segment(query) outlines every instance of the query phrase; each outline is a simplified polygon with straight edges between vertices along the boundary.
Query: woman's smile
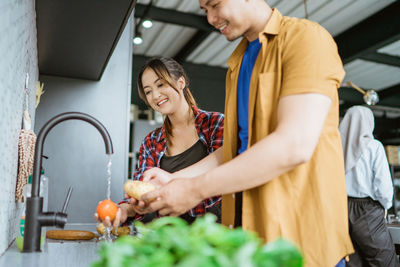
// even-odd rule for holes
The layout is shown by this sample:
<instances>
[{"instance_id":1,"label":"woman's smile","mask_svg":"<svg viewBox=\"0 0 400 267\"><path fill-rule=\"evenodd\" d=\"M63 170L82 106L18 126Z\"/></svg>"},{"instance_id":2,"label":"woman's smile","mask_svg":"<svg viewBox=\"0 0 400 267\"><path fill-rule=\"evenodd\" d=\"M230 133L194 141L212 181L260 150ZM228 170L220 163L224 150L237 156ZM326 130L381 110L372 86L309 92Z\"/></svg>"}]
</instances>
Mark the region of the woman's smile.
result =
<instances>
[{"instance_id":1,"label":"woman's smile","mask_svg":"<svg viewBox=\"0 0 400 267\"><path fill-rule=\"evenodd\" d=\"M166 99L163 99L157 102L157 106L161 106L162 105L168 101L168 98L164 98Z\"/></svg>"}]
</instances>

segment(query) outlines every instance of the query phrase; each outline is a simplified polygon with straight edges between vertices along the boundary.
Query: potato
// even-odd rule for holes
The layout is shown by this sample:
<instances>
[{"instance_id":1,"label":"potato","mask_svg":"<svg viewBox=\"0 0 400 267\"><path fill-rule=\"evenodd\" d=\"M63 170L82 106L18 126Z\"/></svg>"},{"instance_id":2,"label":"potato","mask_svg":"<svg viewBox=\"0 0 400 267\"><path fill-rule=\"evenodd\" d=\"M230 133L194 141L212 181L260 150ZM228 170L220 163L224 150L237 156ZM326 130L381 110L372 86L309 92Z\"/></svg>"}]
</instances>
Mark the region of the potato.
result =
<instances>
[{"instance_id":1,"label":"potato","mask_svg":"<svg viewBox=\"0 0 400 267\"><path fill-rule=\"evenodd\" d=\"M97 232L101 235L103 235L105 230L105 227L103 223L98 223L100 224L97 224L96 228Z\"/></svg>"},{"instance_id":2,"label":"potato","mask_svg":"<svg viewBox=\"0 0 400 267\"><path fill-rule=\"evenodd\" d=\"M137 181L129 180L124 184L124 190L129 196L134 198L140 200L141 196L147 193L156 189L156 188L153 184L141 181Z\"/></svg>"},{"instance_id":3,"label":"potato","mask_svg":"<svg viewBox=\"0 0 400 267\"><path fill-rule=\"evenodd\" d=\"M130 227L128 226L124 226L122 227L118 227L117 232L118 232L118 236L130 235ZM113 233L115 236L115 231L114 229L116 228L113 228Z\"/></svg>"},{"instance_id":4,"label":"potato","mask_svg":"<svg viewBox=\"0 0 400 267\"><path fill-rule=\"evenodd\" d=\"M116 234L114 226L112 229L112 234L119 236L129 235L130 233L130 227L128 226L124 226L122 227L118 227L117 232L119 234ZM103 223L99 223L96 228L97 232L101 235L103 235L105 230L105 227Z\"/></svg>"}]
</instances>

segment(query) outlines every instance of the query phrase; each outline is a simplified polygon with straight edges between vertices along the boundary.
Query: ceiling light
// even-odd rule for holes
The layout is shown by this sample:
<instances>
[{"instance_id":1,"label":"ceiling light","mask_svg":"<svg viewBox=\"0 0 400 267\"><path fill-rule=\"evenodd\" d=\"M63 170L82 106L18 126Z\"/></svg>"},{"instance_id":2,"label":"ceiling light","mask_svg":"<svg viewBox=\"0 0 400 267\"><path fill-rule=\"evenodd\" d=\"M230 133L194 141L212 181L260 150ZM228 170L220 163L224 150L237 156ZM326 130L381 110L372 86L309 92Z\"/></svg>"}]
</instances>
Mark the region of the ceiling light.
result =
<instances>
[{"instance_id":1,"label":"ceiling light","mask_svg":"<svg viewBox=\"0 0 400 267\"><path fill-rule=\"evenodd\" d=\"M153 22L151 20L147 19L143 21L142 24L143 27L149 29L147 28L151 28L153 26Z\"/></svg>"},{"instance_id":2,"label":"ceiling light","mask_svg":"<svg viewBox=\"0 0 400 267\"><path fill-rule=\"evenodd\" d=\"M133 38L133 42L135 45L139 45L143 43L143 40L140 34L139 34Z\"/></svg>"}]
</instances>

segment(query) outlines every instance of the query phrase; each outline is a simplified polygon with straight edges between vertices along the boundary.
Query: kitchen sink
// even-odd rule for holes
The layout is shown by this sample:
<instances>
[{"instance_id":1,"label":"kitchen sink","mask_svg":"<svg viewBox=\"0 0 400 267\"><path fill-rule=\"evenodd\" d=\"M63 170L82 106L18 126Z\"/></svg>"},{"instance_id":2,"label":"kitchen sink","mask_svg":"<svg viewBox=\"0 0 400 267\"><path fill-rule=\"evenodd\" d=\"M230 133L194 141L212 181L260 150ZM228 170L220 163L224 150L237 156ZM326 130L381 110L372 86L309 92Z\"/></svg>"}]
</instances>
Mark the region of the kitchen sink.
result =
<instances>
[{"instance_id":1,"label":"kitchen sink","mask_svg":"<svg viewBox=\"0 0 400 267\"><path fill-rule=\"evenodd\" d=\"M91 263L99 259L97 252L103 242L98 242L95 238L91 240L74 241L58 240L46 239L42 247L42 252L26 253L22 253L18 250L15 240L7 250L0 258L0 266L3 267L9 266L22 267L30 266L35 267L51 267L55 266L60 267L68 267L72 266L77 267L85 267L90 266ZM97 224L67 224L64 229L71 230L73 229L78 230L84 230L96 232L95 228ZM52 228L48 228L47 230L54 229Z\"/></svg>"}]
</instances>

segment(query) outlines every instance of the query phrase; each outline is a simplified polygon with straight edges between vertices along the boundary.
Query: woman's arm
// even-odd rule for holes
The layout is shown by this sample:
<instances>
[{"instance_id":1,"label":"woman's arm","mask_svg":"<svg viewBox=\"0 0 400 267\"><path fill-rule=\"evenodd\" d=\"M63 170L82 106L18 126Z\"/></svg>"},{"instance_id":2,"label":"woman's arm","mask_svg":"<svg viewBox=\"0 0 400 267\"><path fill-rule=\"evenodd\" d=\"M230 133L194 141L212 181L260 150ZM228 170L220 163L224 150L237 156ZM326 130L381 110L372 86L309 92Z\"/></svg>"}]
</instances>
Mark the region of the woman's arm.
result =
<instances>
[{"instance_id":1,"label":"woman's arm","mask_svg":"<svg viewBox=\"0 0 400 267\"><path fill-rule=\"evenodd\" d=\"M149 144L151 144L151 137L150 139L151 134L148 134L141 144L139 151L139 161L133 177L134 180L143 180L145 171L150 169L155 166L155 160L152 156L150 152L150 148ZM134 217L136 221L143 219L142 213L139 207L137 206L138 202L134 201L125 194L125 198L121 201L120 200L119 206L121 210L121 215L116 218L117 224L123 223L130 217Z\"/></svg>"}]
</instances>

